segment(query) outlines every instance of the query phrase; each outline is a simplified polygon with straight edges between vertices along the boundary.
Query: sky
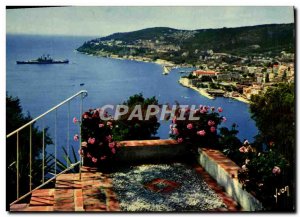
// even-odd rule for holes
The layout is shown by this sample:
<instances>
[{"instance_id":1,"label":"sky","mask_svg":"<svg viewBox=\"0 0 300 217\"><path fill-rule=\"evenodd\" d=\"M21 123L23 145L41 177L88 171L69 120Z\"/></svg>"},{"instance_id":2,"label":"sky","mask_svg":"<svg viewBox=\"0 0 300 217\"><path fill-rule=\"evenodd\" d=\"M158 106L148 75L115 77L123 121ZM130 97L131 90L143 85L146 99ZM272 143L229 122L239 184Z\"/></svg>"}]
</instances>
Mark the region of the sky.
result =
<instances>
[{"instance_id":1,"label":"sky","mask_svg":"<svg viewBox=\"0 0 300 217\"><path fill-rule=\"evenodd\" d=\"M6 33L13 34L30 34L53 35L93 36L105 36L117 32L127 32L146 28L159 26L190 30L211 28L234 27L276 23L294 23L294 14L293 7L218 7L180 7L172 6L148 7L106 7L102 6L94 7L85 7L67 7L16 9L6 9Z\"/></svg>"}]
</instances>

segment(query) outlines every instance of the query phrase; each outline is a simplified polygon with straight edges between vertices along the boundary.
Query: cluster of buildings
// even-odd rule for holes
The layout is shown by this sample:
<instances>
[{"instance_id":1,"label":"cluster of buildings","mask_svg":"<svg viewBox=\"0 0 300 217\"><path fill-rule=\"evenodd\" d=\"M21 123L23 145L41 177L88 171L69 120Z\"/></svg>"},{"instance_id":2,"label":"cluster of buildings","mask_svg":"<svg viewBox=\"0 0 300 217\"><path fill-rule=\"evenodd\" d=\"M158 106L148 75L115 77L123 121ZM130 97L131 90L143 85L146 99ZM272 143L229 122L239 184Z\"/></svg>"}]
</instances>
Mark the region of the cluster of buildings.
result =
<instances>
[{"instance_id":1,"label":"cluster of buildings","mask_svg":"<svg viewBox=\"0 0 300 217\"><path fill-rule=\"evenodd\" d=\"M264 92L269 88L279 83L286 82L294 82L294 62L289 63L281 62L281 63L277 61L270 64L266 67L258 66L244 66L232 65L230 70L219 70L222 68L218 67L218 70L212 70L207 67L202 67L203 69L196 70L191 73L190 83L195 86L210 86L206 84L213 83L218 85L213 85L215 89L226 90L225 96L242 97L249 100L251 96L256 94L260 94ZM228 91L228 86L233 86L235 90Z\"/></svg>"}]
</instances>

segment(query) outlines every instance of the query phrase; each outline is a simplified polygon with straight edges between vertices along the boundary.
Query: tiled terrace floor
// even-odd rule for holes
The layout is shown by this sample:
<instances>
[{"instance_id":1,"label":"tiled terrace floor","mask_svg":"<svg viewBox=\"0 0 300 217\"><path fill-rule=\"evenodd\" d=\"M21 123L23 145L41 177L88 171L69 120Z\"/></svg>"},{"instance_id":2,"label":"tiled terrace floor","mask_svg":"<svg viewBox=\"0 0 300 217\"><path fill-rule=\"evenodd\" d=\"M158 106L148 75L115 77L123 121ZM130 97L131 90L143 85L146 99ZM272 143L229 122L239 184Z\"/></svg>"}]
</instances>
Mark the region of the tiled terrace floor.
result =
<instances>
[{"instance_id":1,"label":"tiled terrace floor","mask_svg":"<svg viewBox=\"0 0 300 217\"><path fill-rule=\"evenodd\" d=\"M42 189L34 191L29 204L16 204L10 207L10 211L48 212L53 211L59 212L63 211L70 212L76 211L99 212L103 212L107 211L110 212L121 211L119 205L117 196L113 190L112 181L107 175L97 171L95 168L83 168L82 179L83 180L79 181L79 174L64 174L59 176L56 180L55 189ZM238 205L232 198L228 196L218 184L209 175L200 165L193 165L195 170L204 180L210 187L213 190L217 193L226 205L227 209L206 210L209 211L239 211Z\"/></svg>"}]
</instances>

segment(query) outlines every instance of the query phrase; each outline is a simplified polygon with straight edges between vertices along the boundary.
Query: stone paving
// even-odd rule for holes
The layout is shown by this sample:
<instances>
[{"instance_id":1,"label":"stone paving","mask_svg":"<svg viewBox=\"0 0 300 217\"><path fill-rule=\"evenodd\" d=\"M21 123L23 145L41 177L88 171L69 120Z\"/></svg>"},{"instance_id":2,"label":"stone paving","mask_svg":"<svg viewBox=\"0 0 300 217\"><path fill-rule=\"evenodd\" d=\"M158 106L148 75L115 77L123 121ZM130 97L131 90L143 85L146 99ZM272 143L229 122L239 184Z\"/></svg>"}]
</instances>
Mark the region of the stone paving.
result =
<instances>
[{"instance_id":1,"label":"stone paving","mask_svg":"<svg viewBox=\"0 0 300 217\"><path fill-rule=\"evenodd\" d=\"M42 212L72 212L76 211L81 212L85 211L88 212L112 212L121 211L117 196L113 190L112 181L107 174L99 173L96 168L92 168L82 167L82 178L79 182L79 174L64 174L59 176L56 180L55 189L40 189L33 192L29 204L16 204L10 207L10 211L14 212L17 211ZM212 190L216 192L227 206L227 208L208 210L206 211L213 211L217 212L224 211L239 211L239 205L230 197L223 190L209 175L200 165L192 165L195 170L209 186ZM149 183L149 187L157 191L153 186L158 183ZM178 188L178 183L163 183L169 186L176 185ZM164 180L156 180L158 181L165 182Z\"/></svg>"}]
</instances>

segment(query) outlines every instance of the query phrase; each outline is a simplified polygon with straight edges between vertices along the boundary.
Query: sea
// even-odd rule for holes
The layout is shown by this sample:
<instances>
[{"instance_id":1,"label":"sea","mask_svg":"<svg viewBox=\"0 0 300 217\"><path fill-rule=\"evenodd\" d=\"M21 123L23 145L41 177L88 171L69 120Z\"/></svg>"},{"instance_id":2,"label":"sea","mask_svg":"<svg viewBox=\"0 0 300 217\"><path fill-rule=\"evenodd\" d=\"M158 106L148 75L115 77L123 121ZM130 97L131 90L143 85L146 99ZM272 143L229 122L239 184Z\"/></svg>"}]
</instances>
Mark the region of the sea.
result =
<instances>
[{"instance_id":1,"label":"sea","mask_svg":"<svg viewBox=\"0 0 300 217\"><path fill-rule=\"evenodd\" d=\"M238 125L238 136L241 140L247 139L251 142L258 131L249 111L249 105L229 98L218 97L212 100L205 97L191 89L181 86L178 82L183 70L188 71L193 70L188 68L181 68L173 69L169 75L162 75L163 67L159 64L92 56L79 53L74 50L87 41L97 37L61 36L21 35L14 35L8 34L6 38L6 88L7 94L19 98L24 114L29 114L34 118L81 90L88 90L88 95L83 101L83 111L93 108L97 108L107 104L115 105L124 102L129 96L140 93L147 97L155 96L161 104L168 103L172 105L176 102L185 105L205 105L223 108L223 114L228 120L220 126L230 127L234 123ZM49 127L49 134L56 143L58 158L62 160L64 154L61 148L69 144L74 147L77 153L79 144L73 140L74 134L79 134L79 127L71 122L73 117L80 118L80 101L77 97L69 105L65 105L36 123L41 130L43 126ZM44 54L49 54L55 59L69 59L70 64L34 65L17 65L15 61L35 59ZM169 122L163 120L156 136L164 139L169 138ZM47 153L54 153L54 146L48 146ZM70 106L70 115L67 114ZM70 129L68 134L69 125Z\"/></svg>"}]
</instances>

